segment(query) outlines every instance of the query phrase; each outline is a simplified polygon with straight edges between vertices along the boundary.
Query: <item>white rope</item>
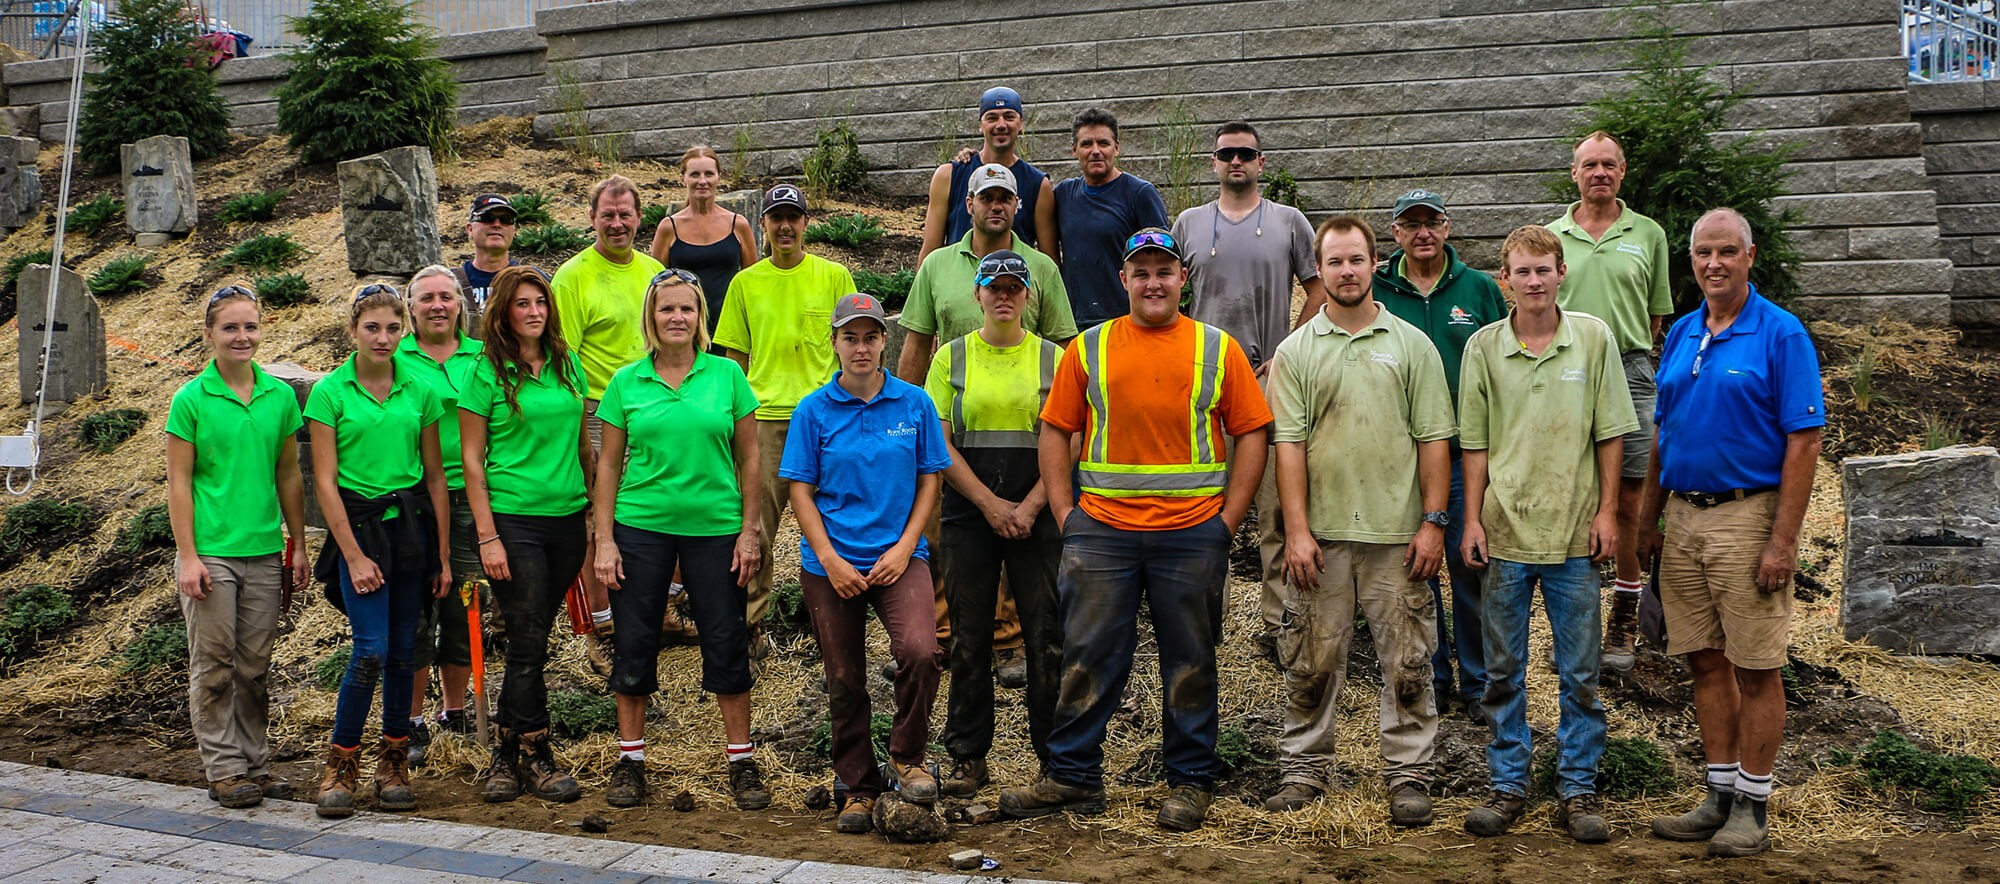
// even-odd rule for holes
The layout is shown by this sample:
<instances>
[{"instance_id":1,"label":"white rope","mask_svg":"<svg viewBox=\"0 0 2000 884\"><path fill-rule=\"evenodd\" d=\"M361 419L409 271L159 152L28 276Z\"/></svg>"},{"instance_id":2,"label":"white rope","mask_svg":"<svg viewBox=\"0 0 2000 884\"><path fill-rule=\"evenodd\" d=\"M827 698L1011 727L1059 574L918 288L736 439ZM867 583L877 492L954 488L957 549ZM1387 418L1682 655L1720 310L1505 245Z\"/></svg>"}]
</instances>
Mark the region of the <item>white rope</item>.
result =
<instances>
[{"instance_id":1,"label":"white rope","mask_svg":"<svg viewBox=\"0 0 2000 884\"><path fill-rule=\"evenodd\" d=\"M65 122L64 153L44 314L40 382L34 411L30 415L26 431L30 453L27 483L18 489L14 486L16 467L7 468L5 483L8 493L18 496L28 494L38 479L40 421L45 413L61 270L63 266L65 225L69 207L69 200L84 70L88 62L90 27L89 7L84 6L85 14L77 17L78 38L69 99L68 117Z\"/></svg>"}]
</instances>

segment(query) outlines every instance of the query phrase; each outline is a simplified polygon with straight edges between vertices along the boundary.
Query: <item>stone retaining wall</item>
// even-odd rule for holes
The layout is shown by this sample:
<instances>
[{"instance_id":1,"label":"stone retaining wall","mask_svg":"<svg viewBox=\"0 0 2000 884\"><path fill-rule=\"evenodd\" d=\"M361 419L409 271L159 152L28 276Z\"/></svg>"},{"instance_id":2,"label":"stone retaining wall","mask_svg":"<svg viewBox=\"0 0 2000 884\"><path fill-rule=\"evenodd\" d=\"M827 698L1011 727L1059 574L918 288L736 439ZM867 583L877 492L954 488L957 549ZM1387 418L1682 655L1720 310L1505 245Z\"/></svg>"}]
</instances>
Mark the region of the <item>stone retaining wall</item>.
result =
<instances>
[{"instance_id":1,"label":"stone retaining wall","mask_svg":"<svg viewBox=\"0 0 2000 884\"><path fill-rule=\"evenodd\" d=\"M2000 82L1972 82L1911 85L1910 105L1922 127L1928 180L1937 193L1941 254L1953 262L1952 321L1958 325L2000 327L2000 142Z\"/></svg>"}]
</instances>

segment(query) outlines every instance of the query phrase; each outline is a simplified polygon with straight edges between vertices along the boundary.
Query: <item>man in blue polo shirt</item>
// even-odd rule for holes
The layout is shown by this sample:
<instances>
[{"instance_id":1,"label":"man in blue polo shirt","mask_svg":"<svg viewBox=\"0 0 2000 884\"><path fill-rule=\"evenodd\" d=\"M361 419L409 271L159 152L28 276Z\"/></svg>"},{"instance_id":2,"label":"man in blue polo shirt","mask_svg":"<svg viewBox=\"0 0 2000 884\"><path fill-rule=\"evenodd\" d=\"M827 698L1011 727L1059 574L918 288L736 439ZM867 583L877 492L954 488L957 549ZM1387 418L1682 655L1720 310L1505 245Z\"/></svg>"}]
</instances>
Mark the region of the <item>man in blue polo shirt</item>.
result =
<instances>
[{"instance_id":1,"label":"man in blue polo shirt","mask_svg":"<svg viewBox=\"0 0 2000 884\"><path fill-rule=\"evenodd\" d=\"M974 225L965 199L973 173L984 164L996 164L1008 168L1015 177L1020 203L1014 226L1015 234L1029 245L1038 248L1057 240L1053 186L1047 175L1017 154L1020 136L1024 130L1023 105L1019 93L1003 85L987 90L980 99L978 127L984 144L978 152L961 152L960 158L937 167L931 180L918 262L934 250L963 238Z\"/></svg>"},{"instance_id":2,"label":"man in blue polo shirt","mask_svg":"<svg viewBox=\"0 0 2000 884\"><path fill-rule=\"evenodd\" d=\"M1780 668L1785 664L1798 539L1818 460L1825 409L1816 351L1800 320L1761 297L1748 278L1756 252L1747 220L1726 207L1709 211L1693 226L1690 255L1705 304L1674 324L1666 338L1658 375L1657 433L1641 516L1640 555L1656 559L1670 653L1687 656L1707 764L1708 796L1692 812L1651 822L1656 836L1677 841L1708 840L1710 856L1749 856L1769 847L1766 808L1784 726L1785 702Z\"/></svg>"},{"instance_id":3,"label":"man in blue polo shirt","mask_svg":"<svg viewBox=\"0 0 2000 884\"><path fill-rule=\"evenodd\" d=\"M1129 312L1128 300L1120 275L1123 244L1133 232L1148 227L1166 228L1169 223L1164 201L1154 184L1118 169L1119 143L1117 119L1109 110L1093 107L1080 112L1072 123L1073 153L1083 175L1063 180L1053 188L1059 245L1051 254L1061 263L1061 272L1078 328L1085 329Z\"/></svg>"}]
</instances>

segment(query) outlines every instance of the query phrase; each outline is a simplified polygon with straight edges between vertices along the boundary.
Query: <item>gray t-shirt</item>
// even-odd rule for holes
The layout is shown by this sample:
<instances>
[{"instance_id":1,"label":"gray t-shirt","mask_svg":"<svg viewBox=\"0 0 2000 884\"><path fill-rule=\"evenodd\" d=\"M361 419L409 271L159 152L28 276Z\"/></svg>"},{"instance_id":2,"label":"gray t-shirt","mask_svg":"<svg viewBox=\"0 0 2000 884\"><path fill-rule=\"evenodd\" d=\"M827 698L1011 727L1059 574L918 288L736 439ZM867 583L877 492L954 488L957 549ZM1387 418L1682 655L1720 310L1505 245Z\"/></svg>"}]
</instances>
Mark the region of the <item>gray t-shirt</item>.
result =
<instances>
[{"instance_id":1,"label":"gray t-shirt","mask_svg":"<svg viewBox=\"0 0 2000 884\"><path fill-rule=\"evenodd\" d=\"M1182 211L1171 231L1188 256L1193 293L1188 312L1192 318L1219 327L1238 342L1253 365L1263 365L1292 330L1290 303L1293 283L1314 279L1319 275L1313 257L1312 228L1300 210L1265 199L1238 223L1224 218L1215 202Z\"/></svg>"}]
</instances>

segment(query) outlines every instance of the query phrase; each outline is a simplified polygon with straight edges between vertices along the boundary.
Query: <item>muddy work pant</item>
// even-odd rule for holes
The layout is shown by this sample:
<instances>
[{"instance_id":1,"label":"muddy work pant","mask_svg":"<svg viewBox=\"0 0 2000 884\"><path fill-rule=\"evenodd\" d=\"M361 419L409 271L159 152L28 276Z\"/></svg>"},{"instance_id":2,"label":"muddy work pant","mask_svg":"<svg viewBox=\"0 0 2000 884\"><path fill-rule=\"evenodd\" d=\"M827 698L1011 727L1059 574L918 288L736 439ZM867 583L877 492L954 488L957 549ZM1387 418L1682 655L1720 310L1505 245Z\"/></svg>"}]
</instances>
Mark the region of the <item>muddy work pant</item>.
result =
<instances>
[{"instance_id":1,"label":"muddy work pant","mask_svg":"<svg viewBox=\"0 0 2000 884\"><path fill-rule=\"evenodd\" d=\"M1045 758L1050 721L1056 702L1062 658L1062 632L1056 585L1062 538L1051 517L1044 514L1036 520L1029 538L1002 539L984 520L944 523L934 551L939 577L958 636L949 650L951 674L947 725L942 743L954 759L984 759L993 745L995 690L992 649L1002 567L1017 599L1019 630L1025 638L1028 679L1026 693L1029 739L1038 757Z\"/></svg>"},{"instance_id":2,"label":"muddy work pant","mask_svg":"<svg viewBox=\"0 0 2000 884\"><path fill-rule=\"evenodd\" d=\"M492 580L492 591L504 609L508 632L504 676L499 702L500 724L516 733L531 733L549 728L545 673L552 625L564 605L567 591L580 574L587 540L584 513L553 517L494 513L493 521L506 555L511 580Z\"/></svg>"},{"instance_id":3,"label":"muddy work pant","mask_svg":"<svg viewBox=\"0 0 2000 884\"><path fill-rule=\"evenodd\" d=\"M1345 680L1357 606L1365 616L1382 673L1379 732L1384 776L1390 787L1406 781L1428 782L1438 724L1433 692L1431 658L1436 646L1436 616L1431 588L1424 582L1410 580L1404 561L1407 545L1320 541L1324 568L1317 586L1309 590L1286 586L1283 612L1276 640L1280 665L1286 675L1287 701L1279 744L1282 782L1307 784L1324 792L1329 788L1335 761L1335 737L1340 693Z\"/></svg>"},{"instance_id":4,"label":"muddy work pant","mask_svg":"<svg viewBox=\"0 0 2000 884\"><path fill-rule=\"evenodd\" d=\"M929 720L942 670L934 634L933 591L928 562L913 557L900 579L887 586L873 586L851 598L842 599L826 576L802 573L802 592L822 655L831 723L832 759L835 775L848 786L850 796L873 797L888 788L876 762L870 730L872 706L868 690L866 612L871 606L889 634L891 655L898 667L894 680L895 713L888 746L891 759L908 765L924 761L929 740Z\"/></svg>"},{"instance_id":5,"label":"muddy work pant","mask_svg":"<svg viewBox=\"0 0 2000 884\"><path fill-rule=\"evenodd\" d=\"M189 653L189 705L191 724L206 777L211 782L266 773L269 696L268 671L282 604L281 554L250 557L200 556L212 582L206 598L198 601L183 595L179 596L186 623Z\"/></svg>"},{"instance_id":6,"label":"muddy work pant","mask_svg":"<svg viewBox=\"0 0 2000 884\"><path fill-rule=\"evenodd\" d=\"M761 629L767 615L770 594L775 580L773 550L781 518L789 503L789 480L778 476L789 428L789 421L757 419L755 423L759 448L760 502L759 514L761 531L759 568L752 576L746 590L746 623L753 634ZM922 565L917 561L912 561L913 566Z\"/></svg>"},{"instance_id":7,"label":"muddy work pant","mask_svg":"<svg viewBox=\"0 0 2000 884\"><path fill-rule=\"evenodd\" d=\"M1103 787L1103 743L1111 717L1120 703L1132 669L1137 640L1137 613L1142 596L1150 607L1159 653L1162 700L1163 759L1168 784L1211 789L1222 767L1215 751L1218 728L1216 650L1221 635L1222 609L1231 533L1220 516L1184 529L1156 531L1123 530L1095 519L1078 506L1066 518L1058 589L1064 627L1063 662L1059 698L1048 743L1050 776L1061 783L1086 788Z\"/></svg>"}]
</instances>

